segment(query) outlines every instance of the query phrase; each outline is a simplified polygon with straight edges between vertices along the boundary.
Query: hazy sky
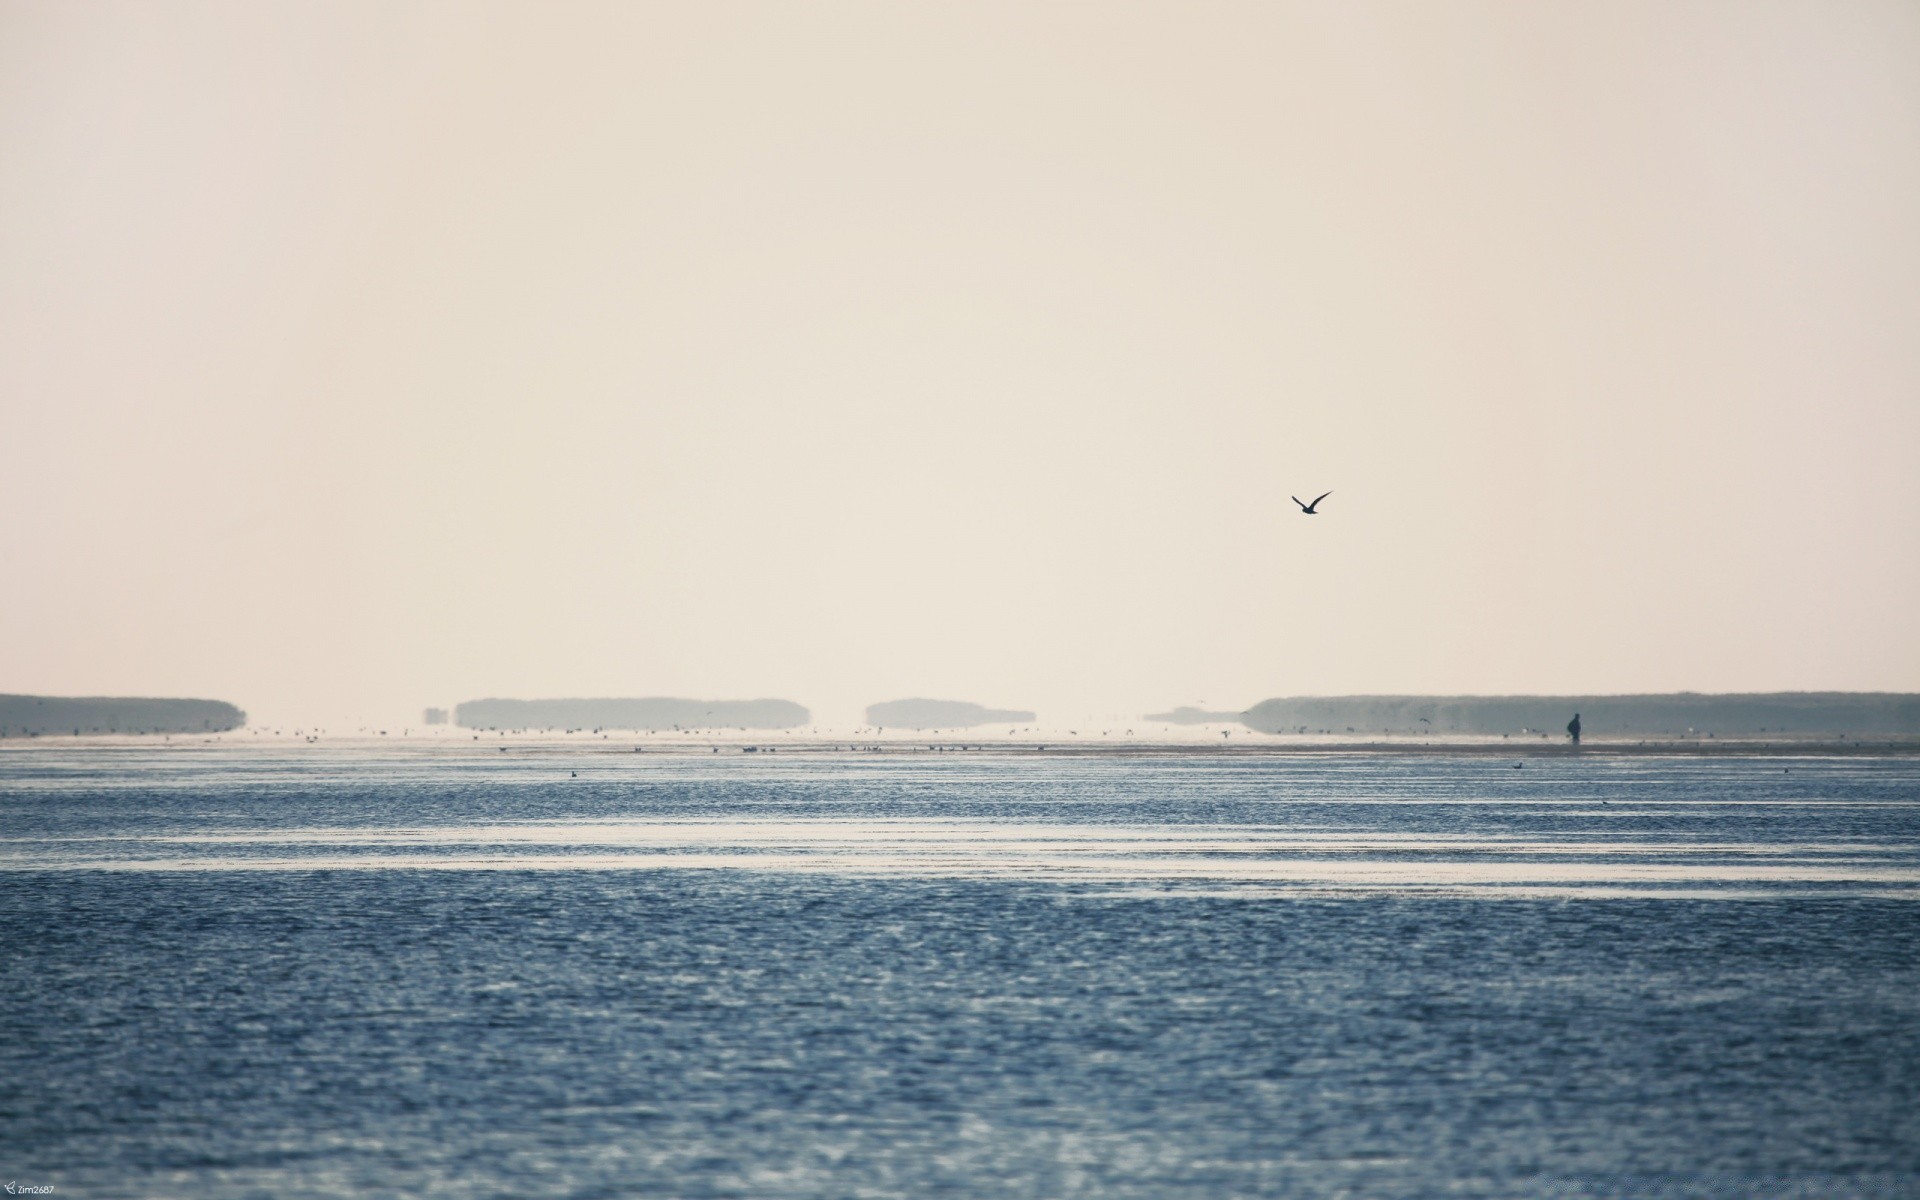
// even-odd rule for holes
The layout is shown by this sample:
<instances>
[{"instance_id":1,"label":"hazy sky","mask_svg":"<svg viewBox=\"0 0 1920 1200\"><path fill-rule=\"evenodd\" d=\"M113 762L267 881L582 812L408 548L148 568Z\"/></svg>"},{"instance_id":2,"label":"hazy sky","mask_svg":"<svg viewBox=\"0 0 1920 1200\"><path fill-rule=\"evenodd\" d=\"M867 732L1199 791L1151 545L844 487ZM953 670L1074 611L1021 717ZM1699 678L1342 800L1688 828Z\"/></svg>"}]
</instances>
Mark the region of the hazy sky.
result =
<instances>
[{"instance_id":1,"label":"hazy sky","mask_svg":"<svg viewBox=\"0 0 1920 1200\"><path fill-rule=\"evenodd\" d=\"M1309 693L1920 688L1920 6L1901 2L1238 4L120 4L0 3L0 691L216 696L269 721L381 719L480 695L788 696L841 723L877 699L930 694L1078 716ZM1332 490L1320 516L1303 519L1286 497Z\"/></svg>"}]
</instances>

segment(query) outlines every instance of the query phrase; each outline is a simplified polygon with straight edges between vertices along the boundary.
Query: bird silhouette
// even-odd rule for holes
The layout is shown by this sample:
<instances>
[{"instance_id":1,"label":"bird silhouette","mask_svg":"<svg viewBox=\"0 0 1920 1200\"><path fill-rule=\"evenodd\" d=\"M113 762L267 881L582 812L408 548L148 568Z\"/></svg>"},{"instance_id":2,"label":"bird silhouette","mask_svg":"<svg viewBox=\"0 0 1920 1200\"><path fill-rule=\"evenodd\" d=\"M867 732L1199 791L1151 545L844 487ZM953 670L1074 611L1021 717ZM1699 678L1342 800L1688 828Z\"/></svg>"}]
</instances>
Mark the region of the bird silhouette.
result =
<instances>
[{"instance_id":1,"label":"bird silhouette","mask_svg":"<svg viewBox=\"0 0 1920 1200\"><path fill-rule=\"evenodd\" d=\"M1329 495L1330 491L1315 498L1311 504L1301 502L1297 497L1290 497L1301 509L1304 515L1317 515L1317 505Z\"/></svg>"}]
</instances>

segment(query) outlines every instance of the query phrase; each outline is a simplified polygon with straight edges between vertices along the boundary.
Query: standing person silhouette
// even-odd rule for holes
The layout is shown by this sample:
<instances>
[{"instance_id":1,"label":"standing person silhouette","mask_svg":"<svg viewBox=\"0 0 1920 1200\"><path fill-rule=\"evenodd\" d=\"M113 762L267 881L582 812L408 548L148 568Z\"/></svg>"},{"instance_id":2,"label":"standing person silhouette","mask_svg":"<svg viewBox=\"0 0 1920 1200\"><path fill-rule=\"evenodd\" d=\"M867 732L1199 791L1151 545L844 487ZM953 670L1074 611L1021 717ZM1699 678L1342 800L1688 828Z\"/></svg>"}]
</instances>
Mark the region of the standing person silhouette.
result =
<instances>
[{"instance_id":1,"label":"standing person silhouette","mask_svg":"<svg viewBox=\"0 0 1920 1200\"><path fill-rule=\"evenodd\" d=\"M1573 745L1579 745L1581 740L1581 722L1580 715L1576 712L1566 728Z\"/></svg>"}]
</instances>

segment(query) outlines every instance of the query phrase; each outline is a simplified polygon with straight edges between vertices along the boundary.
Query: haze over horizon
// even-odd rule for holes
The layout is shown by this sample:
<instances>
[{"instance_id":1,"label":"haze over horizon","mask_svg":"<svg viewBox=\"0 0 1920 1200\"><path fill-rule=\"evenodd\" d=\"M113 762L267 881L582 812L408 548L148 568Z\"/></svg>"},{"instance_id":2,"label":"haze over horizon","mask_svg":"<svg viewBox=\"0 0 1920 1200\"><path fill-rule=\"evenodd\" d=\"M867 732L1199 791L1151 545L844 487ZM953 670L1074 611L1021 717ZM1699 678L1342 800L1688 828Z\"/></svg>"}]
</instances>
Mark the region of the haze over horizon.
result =
<instances>
[{"instance_id":1,"label":"haze over horizon","mask_svg":"<svg viewBox=\"0 0 1920 1200\"><path fill-rule=\"evenodd\" d=\"M785 697L842 726L877 701L925 695L1036 709L1043 720L1250 705L1268 696L1920 689L1920 7L1897 3L1022 6L66 4L0 2L0 430L0 693L221 698L263 723L417 720L420 708L488 697ZM1334 492L1309 521L1288 498Z\"/></svg>"}]
</instances>

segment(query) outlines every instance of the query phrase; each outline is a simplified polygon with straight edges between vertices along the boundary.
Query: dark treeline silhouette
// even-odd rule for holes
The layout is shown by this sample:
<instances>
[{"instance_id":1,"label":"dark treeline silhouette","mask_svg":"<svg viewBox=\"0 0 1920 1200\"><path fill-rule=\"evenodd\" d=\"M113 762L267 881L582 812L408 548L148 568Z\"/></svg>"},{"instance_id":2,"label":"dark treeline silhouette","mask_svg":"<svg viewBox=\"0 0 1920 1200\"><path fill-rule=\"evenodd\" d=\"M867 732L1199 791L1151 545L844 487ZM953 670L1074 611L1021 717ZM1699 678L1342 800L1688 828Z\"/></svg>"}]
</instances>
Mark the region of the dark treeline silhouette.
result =
<instances>
[{"instance_id":1,"label":"dark treeline silhouette","mask_svg":"<svg viewBox=\"0 0 1920 1200\"><path fill-rule=\"evenodd\" d=\"M1032 711L992 709L970 702L916 698L911 698L873 704L866 709L866 720L869 725L885 728L912 729L950 729L967 728L985 724L1022 723L1035 721L1036 714Z\"/></svg>"},{"instance_id":2,"label":"dark treeline silhouette","mask_svg":"<svg viewBox=\"0 0 1920 1200\"><path fill-rule=\"evenodd\" d=\"M806 725L810 719L809 709L790 701L777 699L733 700L702 700L654 697L644 698L550 699L482 699L460 703L453 712L456 725L473 729L600 729L645 730L742 728L751 729L785 729Z\"/></svg>"},{"instance_id":3,"label":"dark treeline silhouette","mask_svg":"<svg viewBox=\"0 0 1920 1200\"><path fill-rule=\"evenodd\" d=\"M1248 727L1268 733L1298 732L1421 733L1492 735L1566 730L1569 716L1578 711L1586 737L1673 737L1711 734L1717 737L1920 735L1920 695L1894 693L1799 692L1786 693L1718 694L1686 693L1596 696L1356 696L1279 698L1262 701L1239 716Z\"/></svg>"},{"instance_id":4,"label":"dark treeline silhouette","mask_svg":"<svg viewBox=\"0 0 1920 1200\"><path fill-rule=\"evenodd\" d=\"M98 697L60 697L0 694L0 737L117 733L122 734L161 734L221 732L243 727L246 723L246 712L227 702L197 699Z\"/></svg>"}]
</instances>

